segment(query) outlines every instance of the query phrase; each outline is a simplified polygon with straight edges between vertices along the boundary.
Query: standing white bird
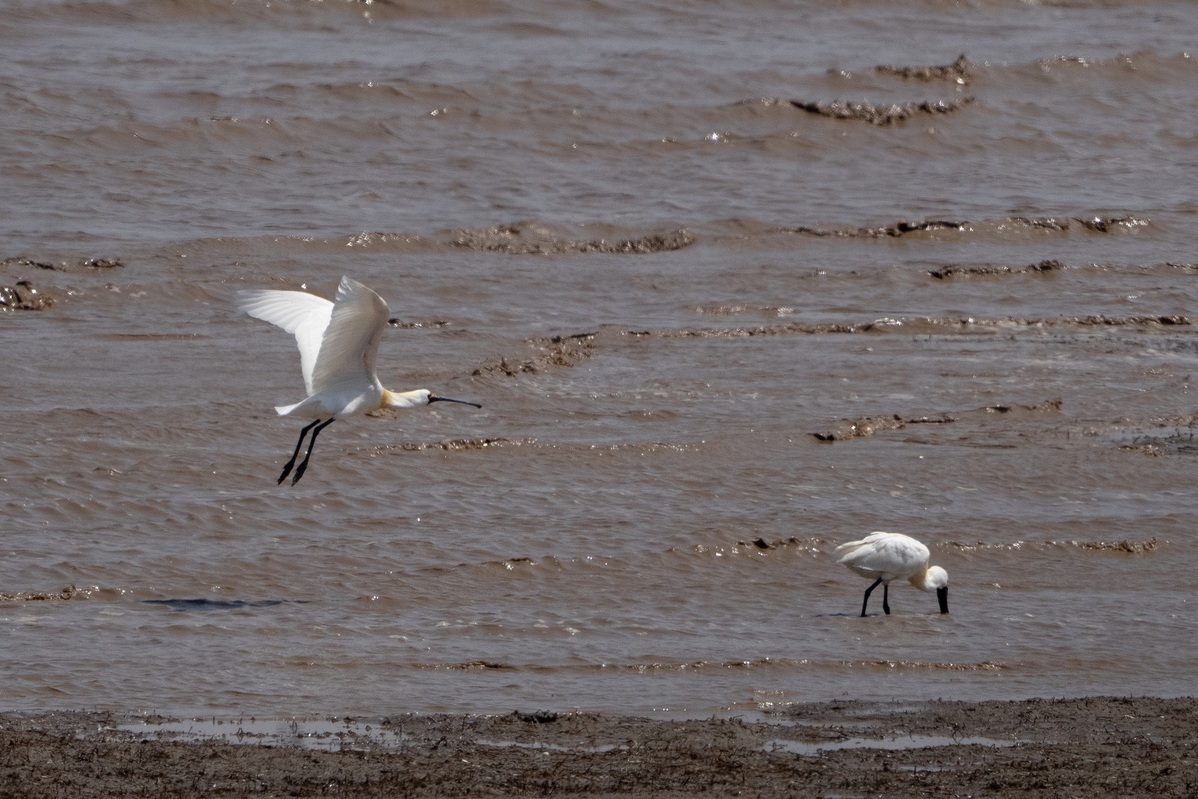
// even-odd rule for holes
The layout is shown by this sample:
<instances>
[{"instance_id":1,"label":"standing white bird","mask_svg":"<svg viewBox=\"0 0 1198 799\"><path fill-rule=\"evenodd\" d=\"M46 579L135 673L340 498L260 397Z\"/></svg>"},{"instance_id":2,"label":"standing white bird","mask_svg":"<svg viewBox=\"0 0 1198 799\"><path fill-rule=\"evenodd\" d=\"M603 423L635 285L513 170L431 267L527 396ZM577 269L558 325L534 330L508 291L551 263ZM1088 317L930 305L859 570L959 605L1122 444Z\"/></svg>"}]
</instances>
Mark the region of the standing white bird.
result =
<instances>
[{"instance_id":1,"label":"standing white bird","mask_svg":"<svg viewBox=\"0 0 1198 799\"><path fill-rule=\"evenodd\" d=\"M922 590L936 593L941 613L947 614L948 574L942 567L928 565L930 553L924 544L906 535L886 532L873 532L861 540L838 545L834 553L839 562L858 574L875 581L865 591L861 615L865 616L870 593L879 583L884 584L883 610L889 616L888 585L894 579L906 579Z\"/></svg>"},{"instance_id":2,"label":"standing white bird","mask_svg":"<svg viewBox=\"0 0 1198 799\"><path fill-rule=\"evenodd\" d=\"M312 430L305 457L295 471L292 484L297 483L306 470L317 435L336 419L388 407L409 408L444 401L482 407L477 403L436 396L424 389L396 393L383 388L376 374L376 358L382 332L388 322L389 310L384 300L367 286L343 276L333 302L306 292L274 290L246 290L238 292L238 307L253 317L276 325L295 336L298 345L307 398L301 402L274 408L279 415L294 415L315 420L303 428L291 459L286 464L277 482L282 483L294 466L305 437Z\"/></svg>"}]
</instances>

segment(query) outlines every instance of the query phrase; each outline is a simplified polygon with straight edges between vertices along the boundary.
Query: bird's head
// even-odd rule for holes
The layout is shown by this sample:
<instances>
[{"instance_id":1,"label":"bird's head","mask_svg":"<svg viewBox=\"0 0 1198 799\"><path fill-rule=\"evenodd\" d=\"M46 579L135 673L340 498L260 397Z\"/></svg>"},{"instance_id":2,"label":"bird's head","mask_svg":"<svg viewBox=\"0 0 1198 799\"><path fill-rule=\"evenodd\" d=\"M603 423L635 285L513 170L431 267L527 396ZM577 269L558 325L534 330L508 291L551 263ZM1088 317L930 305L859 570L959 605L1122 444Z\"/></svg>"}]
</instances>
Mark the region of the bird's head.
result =
<instances>
[{"instance_id":1,"label":"bird's head","mask_svg":"<svg viewBox=\"0 0 1198 799\"><path fill-rule=\"evenodd\" d=\"M935 590L940 608L940 613L945 614L949 613L947 600L948 590L948 576L946 571L941 567L935 566L928 568L925 580L925 590Z\"/></svg>"},{"instance_id":2,"label":"bird's head","mask_svg":"<svg viewBox=\"0 0 1198 799\"><path fill-rule=\"evenodd\" d=\"M441 401L466 404L481 408L478 403L438 396L426 389L418 389L413 391L399 392L386 391L384 401L384 407L403 408L418 407Z\"/></svg>"}]
</instances>

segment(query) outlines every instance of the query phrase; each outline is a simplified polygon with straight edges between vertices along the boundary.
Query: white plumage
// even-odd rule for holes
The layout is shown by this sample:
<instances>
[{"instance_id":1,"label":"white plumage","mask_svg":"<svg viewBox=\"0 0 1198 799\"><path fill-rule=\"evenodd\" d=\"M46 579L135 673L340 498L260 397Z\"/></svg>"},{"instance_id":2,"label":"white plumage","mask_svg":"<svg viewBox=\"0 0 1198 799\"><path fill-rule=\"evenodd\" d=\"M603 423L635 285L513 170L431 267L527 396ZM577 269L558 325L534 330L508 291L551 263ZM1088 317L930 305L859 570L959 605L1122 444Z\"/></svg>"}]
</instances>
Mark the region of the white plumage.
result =
<instances>
[{"instance_id":1,"label":"white plumage","mask_svg":"<svg viewBox=\"0 0 1198 799\"><path fill-rule=\"evenodd\" d=\"M948 585L948 573L939 566L929 566L930 552L924 544L906 535L886 532L873 532L862 540L848 542L837 547L834 554L839 562L858 574L874 581L865 592L861 615L865 616L870 593L880 582L884 587L883 610L889 616L888 593L889 582L896 579L906 579L921 590L936 593L941 613L948 613L947 597Z\"/></svg>"},{"instance_id":2,"label":"white plumage","mask_svg":"<svg viewBox=\"0 0 1198 799\"><path fill-rule=\"evenodd\" d=\"M444 400L480 407L477 403L435 396L426 389L394 393L383 387L376 374L376 361L380 340L389 316L389 307L379 295L364 285L347 277L342 277L334 302L305 292L273 290L238 291L238 307L252 317L275 324L296 337L307 398L294 404L275 406L279 415L295 415L316 420L303 428L295 450L279 478L280 484L291 472L308 431L313 430L305 457L295 472L292 483L297 483L306 469L317 434L337 418L366 413L386 407L409 408Z\"/></svg>"}]
</instances>

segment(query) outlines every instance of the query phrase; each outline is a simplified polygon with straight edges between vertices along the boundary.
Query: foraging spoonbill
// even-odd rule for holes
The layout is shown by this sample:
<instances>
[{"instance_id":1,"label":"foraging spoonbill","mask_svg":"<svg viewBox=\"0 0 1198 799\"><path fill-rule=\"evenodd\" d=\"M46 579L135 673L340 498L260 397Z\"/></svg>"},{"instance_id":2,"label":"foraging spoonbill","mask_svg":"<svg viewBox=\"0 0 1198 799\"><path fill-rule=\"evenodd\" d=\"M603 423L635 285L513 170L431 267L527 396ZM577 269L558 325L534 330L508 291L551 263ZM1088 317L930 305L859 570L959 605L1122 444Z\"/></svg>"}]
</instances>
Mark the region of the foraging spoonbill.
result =
<instances>
[{"instance_id":1,"label":"foraging spoonbill","mask_svg":"<svg viewBox=\"0 0 1198 799\"><path fill-rule=\"evenodd\" d=\"M861 615L865 616L870 594L879 583L884 585L883 610L889 616L888 585L894 579L906 579L922 590L936 593L941 613L947 614L948 574L942 567L928 565L930 553L924 544L906 535L886 532L873 532L861 540L838 545L834 553L839 562L858 574L875 580L865 592Z\"/></svg>"},{"instance_id":2,"label":"foraging spoonbill","mask_svg":"<svg viewBox=\"0 0 1198 799\"><path fill-rule=\"evenodd\" d=\"M279 477L279 484L291 473L306 436L312 430L304 460L296 468L291 485L297 483L306 470L317 435L336 419L386 408L411 408L442 401L482 407L477 403L437 396L425 389L395 393L383 387L376 374L376 358L382 333L388 321L389 309L385 301L371 289L347 277L341 277L334 302L306 292L275 290L244 290L238 292L238 307L252 317L269 322L294 335L298 345L307 398L292 405L275 406L278 415L293 415L315 420L302 429L296 448Z\"/></svg>"}]
</instances>

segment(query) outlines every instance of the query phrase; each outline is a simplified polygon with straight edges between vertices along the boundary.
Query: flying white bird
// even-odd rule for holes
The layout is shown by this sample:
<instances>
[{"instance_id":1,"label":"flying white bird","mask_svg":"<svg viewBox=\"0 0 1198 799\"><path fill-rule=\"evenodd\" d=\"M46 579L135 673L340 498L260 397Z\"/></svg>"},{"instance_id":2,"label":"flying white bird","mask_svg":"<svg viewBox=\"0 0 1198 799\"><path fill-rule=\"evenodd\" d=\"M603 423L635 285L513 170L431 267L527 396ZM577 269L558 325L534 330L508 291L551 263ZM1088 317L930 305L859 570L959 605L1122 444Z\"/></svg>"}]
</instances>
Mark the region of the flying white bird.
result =
<instances>
[{"instance_id":1,"label":"flying white bird","mask_svg":"<svg viewBox=\"0 0 1198 799\"><path fill-rule=\"evenodd\" d=\"M894 579L906 579L922 590L936 593L941 613L947 614L948 574L939 566L928 566L930 555L928 548L920 542L903 534L884 532L873 532L861 540L839 545L834 552L838 562L864 577L875 580L865 592L861 615L865 616L870 593L881 583L884 587L883 610L889 616L888 585Z\"/></svg>"},{"instance_id":2,"label":"flying white bird","mask_svg":"<svg viewBox=\"0 0 1198 799\"><path fill-rule=\"evenodd\" d=\"M437 396L424 389L395 393L383 387L376 374L376 358L381 337L389 316L388 306L380 296L364 285L347 277L342 277L334 303L307 292L274 290L246 290L237 292L239 308L254 318L269 322L294 335L298 345L307 398L300 402L275 408L279 415L293 415L316 420L303 428L291 459L286 464L278 481L280 485L292 470L308 431L312 431L304 459L295 471L292 484L297 483L306 470L317 435L336 419L386 408L411 408L439 401L455 402L480 407L477 403Z\"/></svg>"}]
</instances>

